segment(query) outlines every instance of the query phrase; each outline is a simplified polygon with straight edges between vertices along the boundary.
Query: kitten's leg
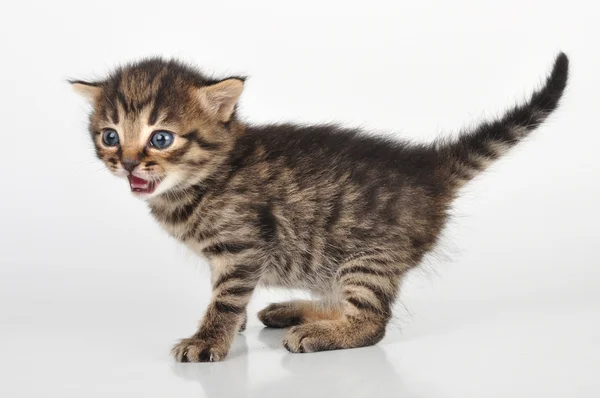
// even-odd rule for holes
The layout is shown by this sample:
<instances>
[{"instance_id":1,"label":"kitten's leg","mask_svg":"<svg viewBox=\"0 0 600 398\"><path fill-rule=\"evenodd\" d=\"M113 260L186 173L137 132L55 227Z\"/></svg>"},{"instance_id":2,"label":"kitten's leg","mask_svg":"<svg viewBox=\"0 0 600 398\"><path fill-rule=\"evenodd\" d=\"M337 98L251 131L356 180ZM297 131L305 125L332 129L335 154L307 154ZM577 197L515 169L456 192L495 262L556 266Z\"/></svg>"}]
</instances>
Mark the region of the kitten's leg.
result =
<instances>
[{"instance_id":1,"label":"kitten's leg","mask_svg":"<svg viewBox=\"0 0 600 398\"><path fill-rule=\"evenodd\" d=\"M286 302L270 304L258 313L258 318L265 326L275 328L284 328L301 324L306 323L314 322L318 320L333 319L341 318L342 313L340 309L325 305L324 303L318 301L302 300L295 300Z\"/></svg>"},{"instance_id":2,"label":"kitten's leg","mask_svg":"<svg viewBox=\"0 0 600 398\"><path fill-rule=\"evenodd\" d=\"M247 305L260 277L260 267L245 265L230 265L230 266L217 267L222 271L214 276L213 291L213 296L197 333L190 338L184 339L174 346L171 354L180 362L210 362L222 360L228 353L236 333L244 326L246 310Z\"/></svg>"},{"instance_id":3,"label":"kitten's leg","mask_svg":"<svg viewBox=\"0 0 600 398\"><path fill-rule=\"evenodd\" d=\"M391 307L396 296L401 274L401 268L381 261L373 262L363 260L359 265L355 261L344 265L338 270L337 281L340 289L343 308L343 314L339 319L331 320L321 320L292 327L288 332L283 341L285 348L292 352L313 352L327 350L361 347L376 344L384 337L387 324L391 316Z\"/></svg>"}]
</instances>

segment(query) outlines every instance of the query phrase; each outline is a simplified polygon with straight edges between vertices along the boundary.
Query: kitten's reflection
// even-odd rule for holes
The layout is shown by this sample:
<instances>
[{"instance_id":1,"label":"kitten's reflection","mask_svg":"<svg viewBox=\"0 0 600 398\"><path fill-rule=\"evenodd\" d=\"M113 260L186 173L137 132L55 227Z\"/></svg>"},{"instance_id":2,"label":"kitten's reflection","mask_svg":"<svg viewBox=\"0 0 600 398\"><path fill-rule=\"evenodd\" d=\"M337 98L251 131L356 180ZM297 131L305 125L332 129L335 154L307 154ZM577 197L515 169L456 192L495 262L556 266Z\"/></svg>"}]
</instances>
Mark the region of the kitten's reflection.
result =
<instances>
[{"instance_id":1,"label":"kitten's reflection","mask_svg":"<svg viewBox=\"0 0 600 398\"><path fill-rule=\"evenodd\" d=\"M252 393L251 397L280 397L285 394L288 398L297 397L366 397L370 396L385 397L399 397L404 390L400 377L387 359L385 352L380 346L374 346L358 349L344 350L305 354L292 354L286 353L281 362L283 368L287 370L287 377L279 378L272 383L260 385ZM259 335L259 339L266 345L280 348L283 333L269 329L263 329Z\"/></svg>"},{"instance_id":2,"label":"kitten's reflection","mask_svg":"<svg viewBox=\"0 0 600 398\"><path fill-rule=\"evenodd\" d=\"M219 398L259 397L264 398L273 397L340 396L348 396L409 397L414 396L407 392L399 376L387 359L384 350L378 346L357 349L307 354L295 354L285 353L280 365L286 370L285 376L279 375L271 381L253 385L251 391L248 379L248 350L245 336L238 336L231 353L225 362L210 364L174 364L174 371L177 375L186 379L199 381L208 397ZM260 330L259 340L270 349L283 350L281 343L285 330L269 329Z\"/></svg>"}]
</instances>

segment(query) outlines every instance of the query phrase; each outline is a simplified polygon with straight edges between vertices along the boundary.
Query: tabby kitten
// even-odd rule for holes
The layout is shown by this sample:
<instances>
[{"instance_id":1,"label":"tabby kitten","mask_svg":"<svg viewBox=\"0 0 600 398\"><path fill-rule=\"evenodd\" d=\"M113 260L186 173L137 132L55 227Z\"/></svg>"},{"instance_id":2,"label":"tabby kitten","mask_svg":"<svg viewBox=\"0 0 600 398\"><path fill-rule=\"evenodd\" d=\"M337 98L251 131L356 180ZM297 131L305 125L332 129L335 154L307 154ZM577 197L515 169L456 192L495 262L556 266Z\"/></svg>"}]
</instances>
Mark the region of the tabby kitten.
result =
<instances>
[{"instance_id":1,"label":"tabby kitten","mask_svg":"<svg viewBox=\"0 0 600 398\"><path fill-rule=\"evenodd\" d=\"M93 104L89 129L98 156L115 175L127 178L133 194L147 201L153 215L165 230L211 264L213 297L197 332L174 347L171 353L181 362L219 361L226 357L236 333L246 326L246 307L257 285L306 289L314 294L315 301L293 301L271 304L257 314L266 327L289 328L282 345L291 352L311 352L373 345L382 340L402 278L434 247L459 189L541 124L557 106L567 82L568 58L560 53L544 86L533 94L526 104L513 108L503 116L464 133L456 140L419 145L368 136L358 130L328 125L306 126L289 124L251 125L238 119L235 108L244 86L243 77L214 80L177 61L150 59L122 67L103 80L94 82L71 81L73 88Z\"/></svg>"}]
</instances>

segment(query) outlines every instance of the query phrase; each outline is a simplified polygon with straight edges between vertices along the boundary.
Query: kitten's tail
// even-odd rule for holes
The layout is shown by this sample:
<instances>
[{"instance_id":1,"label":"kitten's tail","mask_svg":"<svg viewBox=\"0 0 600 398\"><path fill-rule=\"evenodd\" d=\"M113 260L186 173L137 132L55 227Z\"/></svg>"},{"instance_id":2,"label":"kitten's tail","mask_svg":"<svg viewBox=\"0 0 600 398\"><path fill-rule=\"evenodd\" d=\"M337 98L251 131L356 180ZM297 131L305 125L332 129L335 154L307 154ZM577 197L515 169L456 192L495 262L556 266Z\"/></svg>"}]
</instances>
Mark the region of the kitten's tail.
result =
<instances>
[{"instance_id":1,"label":"kitten's tail","mask_svg":"<svg viewBox=\"0 0 600 398\"><path fill-rule=\"evenodd\" d=\"M438 175L450 184L451 191L455 191L485 169L492 161L497 159L524 138L541 124L557 107L567 83L569 61L565 53L560 53L556 58L552 71L543 87L535 92L527 103L517 106L510 110L502 117L494 121L483 123L473 130L460 136L455 141L435 144L439 156Z\"/></svg>"}]
</instances>

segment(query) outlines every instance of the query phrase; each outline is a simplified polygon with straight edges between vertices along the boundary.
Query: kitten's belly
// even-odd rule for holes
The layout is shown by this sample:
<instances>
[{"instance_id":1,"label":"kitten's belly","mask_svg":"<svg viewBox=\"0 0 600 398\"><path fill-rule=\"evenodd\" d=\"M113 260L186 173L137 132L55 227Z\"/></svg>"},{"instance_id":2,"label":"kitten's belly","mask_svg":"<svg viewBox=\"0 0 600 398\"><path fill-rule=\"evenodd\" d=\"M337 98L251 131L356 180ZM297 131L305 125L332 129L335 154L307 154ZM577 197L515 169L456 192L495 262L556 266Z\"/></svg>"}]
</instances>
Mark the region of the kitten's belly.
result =
<instances>
[{"instance_id":1,"label":"kitten's belly","mask_svg":"<svg viewBox=\"0 0 600 398\"><path fill-rule=\"evenodd\" d=\"M288 281L283 280L276 272L271 271L267 271L260 279L260 285L267 287L278 287L289 288L296 287Z\"/></svg>"},{"instance_id":2,"label":"kitten's belly","mask_svg":"<svg viewBox=\"0 0 600 398\"><path fill-rule=\"evenodd\" d=\"M281 288L305 290L320 295L327 294L331 289L331 285L324 283L324 279L318 278L323 283L318 283L307 275L301 273L295 272L284 274L282 270L278 267L273 265L267 267L258 284L264 287L277 287ZM206 257L202 251L208 244L205 242L200 242L193 240L188 240L182 242L188 249L208 263L211 269L211 273L219 272L219 264L214 264ZM276 262L276 259L268 259L267 262ZM291 271L296 271L296 267Z\"/></svg>"},{"instance_id":3,"label":"kitten's belly","mask_svg":"<svg viewBox=\"0 0 600 398\"><path fill-rule=\"evenodd\" d=\"M342 296L338 286L337 285L324 282L320 284L316 283L308 278L295 280L291 282L281 278L275 273L271 271L265 274L261 280L258 286L269 287L274 287L288 289L308 293L313 300L318 300L323 303L327 303L330 305L338 305L341 301Z\"/></svg>"},{"instance_id":4,"label":"kitten's belly","mask_svg":"<svg viewBox=\"0 0 600 398\"><path fill-rule=\"evenodd\" d=\"M275 269L271 268L266 271L261 278L259 285L267 287L275 287L291 289L298 289L320 294L327 292L332 287L328 284L321 284L317 283L306 275L298 274L293 277L288 276L284 277Z\"/></svg>"}]
</instances>

